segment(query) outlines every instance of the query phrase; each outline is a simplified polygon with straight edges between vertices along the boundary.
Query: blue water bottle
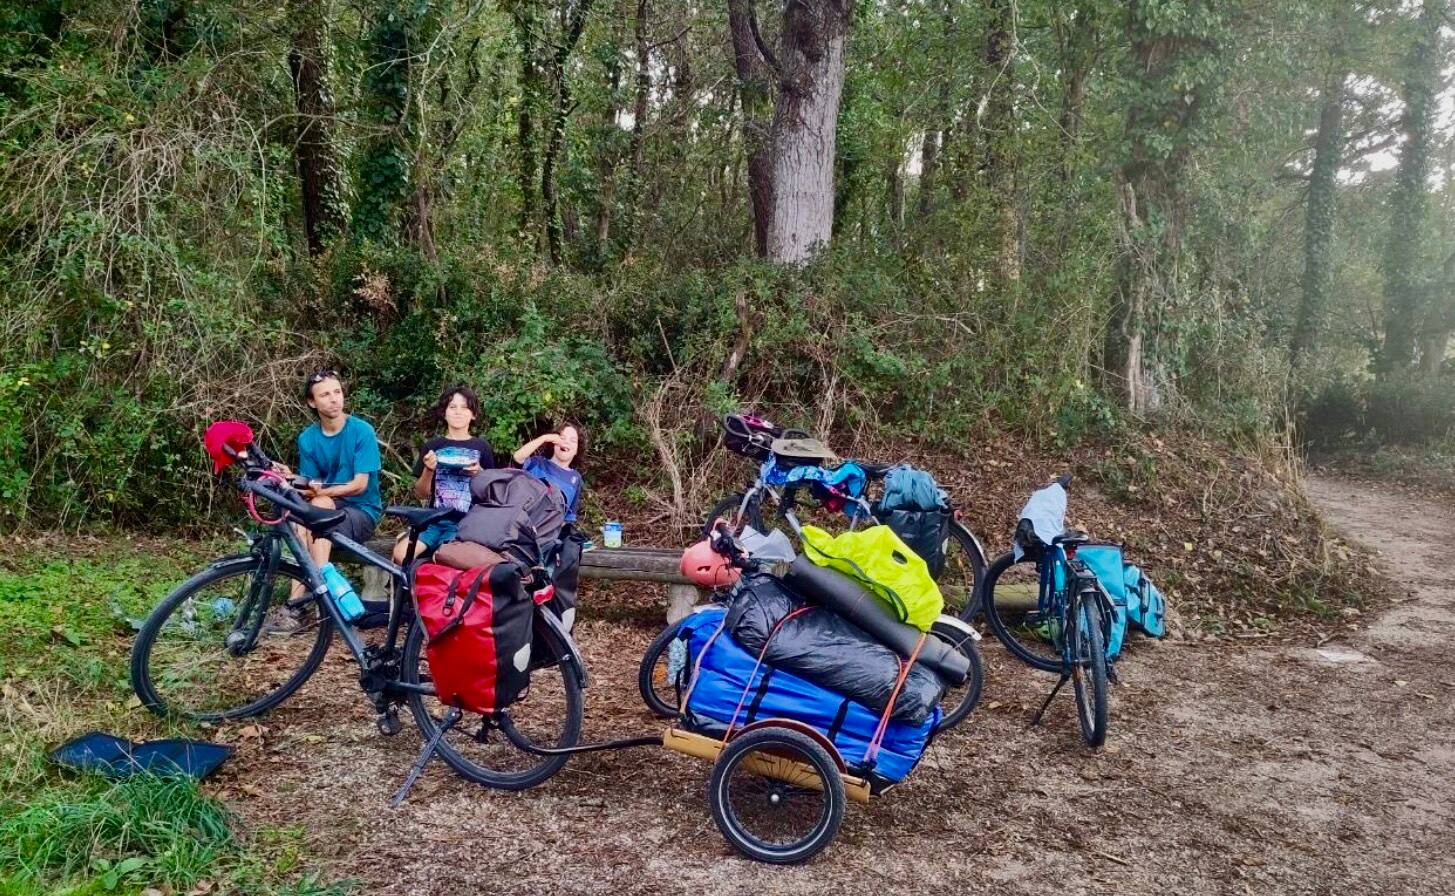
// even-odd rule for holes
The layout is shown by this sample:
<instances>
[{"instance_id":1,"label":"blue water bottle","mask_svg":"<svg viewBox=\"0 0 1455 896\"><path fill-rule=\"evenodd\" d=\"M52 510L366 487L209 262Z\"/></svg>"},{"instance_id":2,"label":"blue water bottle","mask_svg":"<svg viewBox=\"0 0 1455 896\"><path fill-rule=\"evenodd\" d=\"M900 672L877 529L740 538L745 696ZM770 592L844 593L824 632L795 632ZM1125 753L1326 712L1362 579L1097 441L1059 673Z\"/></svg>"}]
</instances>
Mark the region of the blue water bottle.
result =
<instances>
[{"instance_id":1,"label":"blue water bottle","mask_svg":"<svg viewBox=\"0 0 1455 896\"><path fill-rule=\"evenodd\" d=\"M326 563L321 570L324 580L337 608L346 622L353 622L365 615L365 609L360 599L349 582L332 563Z\"/></svg>"}]
</instances>

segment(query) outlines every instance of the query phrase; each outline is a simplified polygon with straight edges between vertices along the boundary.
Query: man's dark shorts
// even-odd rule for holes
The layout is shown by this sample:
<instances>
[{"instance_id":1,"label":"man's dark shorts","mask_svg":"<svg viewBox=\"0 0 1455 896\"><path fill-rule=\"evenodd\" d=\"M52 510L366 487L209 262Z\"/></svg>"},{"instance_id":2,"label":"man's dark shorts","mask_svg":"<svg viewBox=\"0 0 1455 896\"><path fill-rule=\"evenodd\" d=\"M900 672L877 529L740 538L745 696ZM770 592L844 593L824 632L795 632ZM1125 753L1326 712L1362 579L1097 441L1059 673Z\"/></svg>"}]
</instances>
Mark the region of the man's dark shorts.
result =
<instances>
[{"instance_id":1,"label":"man's dark shorts","mask_svg":"<svg viewBox=\"0 0 1455 896\"><path fill-rule=\"evenodd\" d=\"M362 544L372 537L377 524L363 509L349 505L345 505L339 509L346 515L343 521L328 531L328 535L341 535Z\"/></svg>"}]
</instances>

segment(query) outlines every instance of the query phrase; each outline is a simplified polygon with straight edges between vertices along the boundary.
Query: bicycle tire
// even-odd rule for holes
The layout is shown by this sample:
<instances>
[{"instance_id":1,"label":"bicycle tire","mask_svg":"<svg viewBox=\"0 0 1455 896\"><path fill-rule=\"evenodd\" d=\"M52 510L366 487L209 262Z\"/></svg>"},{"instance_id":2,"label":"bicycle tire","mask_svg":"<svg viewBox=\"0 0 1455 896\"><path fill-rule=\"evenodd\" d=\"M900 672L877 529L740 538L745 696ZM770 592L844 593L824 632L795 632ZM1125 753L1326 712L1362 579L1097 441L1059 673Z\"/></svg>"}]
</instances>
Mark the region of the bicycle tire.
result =
<instances>
[{"instance_id":1,"label":"bicycle tire","mask_svg":"<svg viewBox=\"0 0 1455 896\"><path fill-rule=\"evenodd\" d=\"M945 600L945 612L967 621L972 621L981 609L978 596L981 592L988 568L987 560L977 540L967 527L957 520L951 523L946 543L946 563L937 580ZM968 583L963 581L965 576L954 577L950 572L955 565L955 549L962 555L970 573ZM959 577L962 581L948 581Z\"/></svg>"},{"instance_id":2,"label":"bicycle tire","mask_svg":"<svg viewBox=\"0 0 1455 896\"><path fill-rule=\"evenodd\" d=\"M950 729L961 723L977 706L983 690L984 678L983 662L974 637L956 627L937 620L931 627L930 634L940 638L962 653L968 659L970 667L965 684L955 690L960 692L958 699L951 705L946 705L942 698L942 718L936 730L942 732Z\"/></svg>"},{"instance_id":3,"label":"bicycle tire","mask_svg":"<svg viewBox=\"0 0 1455 896\"><path fill-rule=\"evenodd\" d=\"M986 622L995 636L1013 656L1034 668L1048 672L1061 672L1063 662L1059 651L1051 643L1040 640L1031 634L1026 623L1027 614L1021 606L1009 607L1008 593L1003 593L1001 602L997 603L997 586L1005 572L1015 566L1029 564L1033 570L1035 565L1028 560L1017 563L1012 553L1007 552L996 559L988 568L981 587L981 603Z\"/></svg>"},{"instance_id":4,"label":"bicycle tire","mask_svg":"<svg viewBox=\"0 0 1455 896\"><path fill-rule=\"evenodd\" d=\"M659 718L673 718L678 714L679 708L674 698L670 703L659 689L657 674L659 664L663 659L666 652L679 633L684 620L680 620L665 627L651 642L644 653L638 672L638 688L643 701L651 712ZM665 670L662 684L672 687L671 681L665 681ZM680 690L673 685L674 693Z\"/></svg>"},{"instance_id":5,"label":"bicycle tire","mask_svg":"<svg viewBox=\"0 0 1455 896\"><path fill-rule=\"evenodd\" d=\"M1068 644L1075 655L1072 660L1071 675L1082 735L1087 744L1094 749L1103 746L1107 735L1109 708L1107 660L1105 651L1104 618L1101 606L1094 591L1082 590L1073 602L1068 615Z\"/></svg>"},{"instance_id":6,"label":"bicycle tire","mask_svg":"<svg viewBox=\"0 0 1455 896\"><path fill-rule=\"evenodd\" d=\"M500 731L491 731L484 717L466 714L456 726L439 739L437 751L440 757L461 776L482 786L509 791L525 790L543 783L559 771L569 759L568 755L536 756L515 748ZM512 709L523 707L537 687L536 676L549 675L554 685L554 675L559 674L564 696L565 720L554 743L544 744L550 747L573 747L579 739L584 718L584 699L582 689L574 671L561 662L533 670L531 684ZM426 682L419 672L424 667L424 627L415 622L408 632L401 661L401 678L405 684L418 685ZM427 740L433 737L440 724L422 694L411 690L408 699L410 710L422 737ZM494 751L490 757L514 757L525 766L510 770L488 766L462 751L464 740L474 740L477 746L469 748L481 753L488 747ZM493 743L467 733L471 727L495 739ZM536 625L535 637L549 637L541 626ZM561 656L562 651L554 651L552 655Z\"/></svg>"},{"instance_id":7,"label":"bicycle tire","mask_svg":"<svg viewBox=\"0 0 1455 896\"><path fill-rule=\"evenodd\" d=\"M708 802L713 819L729 844L746 857L769 864L798 864L807 861L831 843L841 826L847 797L836 763L822 746L804 734L781 726L769 726L744 733L730 742L715 761L708 785ZM760 751L772 760L787 760L799 763L817 776L819 786L798 787L781 783L773 785L777 799L770 799L770 812L783 806L795 795L811 799L810 793L822 794L823 805L818 818L806 834L781 844L769 843L754 831L735 806L734 791L735 773ZM771 780L750 772L741 787L762 787L756 779ZM746 799L753 799L751 794L739 794Z\"/></svg>"},{"instance_id":8,"label":"bicycle tire","mask_svg":"<svg viewBox=\"0 0 1455 896\"><path fill-rule=\"evenodd\" d=\"M309 626L287 635L303 633L295 645L305 644L308 630L315 631L312 643L301 665L281 683L262 696L240 706L199 712L179 707L177 698L169 699L158 690L158 678L151 667L159 639L170 618L192 598L226 579L255 575L262 562L255 555L222 559L186 580L158 604L144 622L133 645L130 661L130 679L133 691L147 709L157 715L184 718L200 722L217 722L258 716L277 706L299 689L318 669L331 642L333 623L328 615L318 615L316 628ZM278 650L272 649L249 666L250 671L285 671L277 660ZM288 581L307 583L303 571L294 563L279 564L272 573ZM222 643L220 652L241 660L247 657L234 654ZM236 614L256 612L255 608L239 606ZM303 605L318 614L318 603L314 601ZM252 656L259 648L255 645L246 656ZM249 582L249 595L253 594L254 583ZM188 621L184 618L182 625L184 631ZM281 638L275 644L285 644Z\"/></svg>"},{"instance_id":9,"label":"bicycle tire","mask_svg":"<svg viewBox=\"0 0 1455 896\"><path fill-rule=\"evenodd\" d=\"M722 518L727 521L734 535L740 534L745 523L760 532L766 532L761 515L761 496L755 496L748 504L746 508L742 507L745 493L739 492L727 495L715 502L703 520L704 538L709 534L708 529L716 519Z\"/></svg>"}]
</instances>

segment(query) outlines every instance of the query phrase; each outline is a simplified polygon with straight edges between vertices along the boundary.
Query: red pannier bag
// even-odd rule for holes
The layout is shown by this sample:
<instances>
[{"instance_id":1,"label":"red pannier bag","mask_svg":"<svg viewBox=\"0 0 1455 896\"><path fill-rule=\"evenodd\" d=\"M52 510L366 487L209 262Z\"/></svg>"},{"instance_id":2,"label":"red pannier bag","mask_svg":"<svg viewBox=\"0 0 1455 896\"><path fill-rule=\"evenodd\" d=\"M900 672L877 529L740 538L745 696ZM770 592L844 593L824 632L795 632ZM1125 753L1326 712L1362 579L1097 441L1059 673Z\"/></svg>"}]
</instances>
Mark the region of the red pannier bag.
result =
<instances>
[{"instance_id":1,"label":"red pannier bag","mask_svg":"<svg viewBox=\"0 0 1455 896\"><path fill-rule=\"evenodd\" d=\"M508 707L528 685L533 614L532 601L525 591L514 563L504 563L465 570L424 562L415 569L413 593L419 618L426 635L426 659L439 701L462 710L486 716Z\"/></svg>"}]
</instances>

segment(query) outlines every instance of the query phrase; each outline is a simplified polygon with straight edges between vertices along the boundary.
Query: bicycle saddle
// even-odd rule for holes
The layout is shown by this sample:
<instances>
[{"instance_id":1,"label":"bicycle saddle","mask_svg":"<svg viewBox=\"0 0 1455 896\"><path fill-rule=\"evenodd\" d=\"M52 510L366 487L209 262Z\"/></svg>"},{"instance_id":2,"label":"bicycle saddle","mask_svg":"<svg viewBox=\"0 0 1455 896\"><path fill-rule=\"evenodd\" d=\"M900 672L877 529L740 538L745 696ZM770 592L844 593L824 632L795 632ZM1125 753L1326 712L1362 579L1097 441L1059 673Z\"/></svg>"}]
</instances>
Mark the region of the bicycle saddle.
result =
<instances>
[{"instance_id":1,"label":"bicycle saddle","mask_svg":"<svg viewBox=\"0 0 1455 896\"><path fill-rule=\"evenodd\" d=\"M288 509L292 517L311 531L321 534L343 522L347 517L341 509L333 509L318 507L300 502L299 506L290 506Z\"/></svg>"},{"instance_id":2,"label":"bicycle saddle","mask_svg":"<svg viewBox=\"0 0 1455 896\"><path fill-rule=\"evenodd\" d=\"M447 507L389 506L384 509L383 514L402 520L410 529L421 530L436 522L449 516L455 512L453 508Z\"/></svg>"},{"instance_id":3,"label":"bicycle saddle","mask_svg":"<svg viewBox=\"0 0 1455 896\"><path fill-rule=\"evenodd\" d=\"M1090 542L1091 538L1088 534L1080 530L1072 529L1067 529L1053 539L1053 544L1058 544L1064 546L1074 546L1084 544Z\"/></svg>"}]
</instances>

